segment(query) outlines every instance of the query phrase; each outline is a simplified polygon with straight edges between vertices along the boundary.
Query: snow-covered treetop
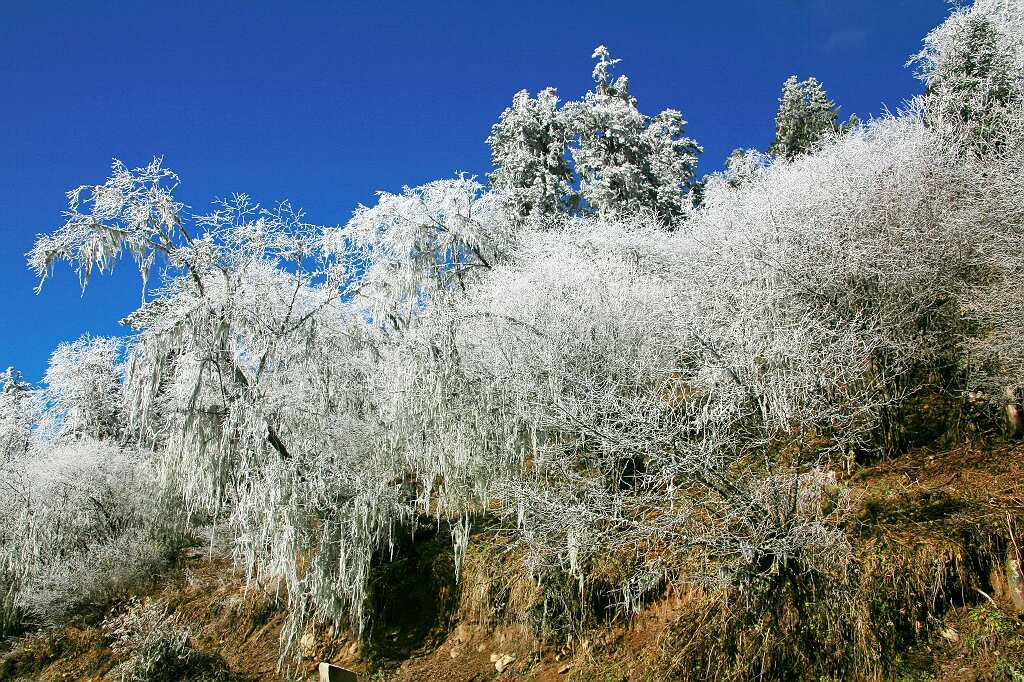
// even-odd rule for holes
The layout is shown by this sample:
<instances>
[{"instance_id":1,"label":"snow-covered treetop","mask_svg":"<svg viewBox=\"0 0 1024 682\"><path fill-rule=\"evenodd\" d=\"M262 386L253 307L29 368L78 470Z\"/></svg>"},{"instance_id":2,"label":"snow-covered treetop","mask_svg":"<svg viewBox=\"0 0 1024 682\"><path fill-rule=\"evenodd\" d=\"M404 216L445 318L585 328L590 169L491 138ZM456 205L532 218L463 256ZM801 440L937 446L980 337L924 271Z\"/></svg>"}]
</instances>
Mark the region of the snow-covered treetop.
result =
<instances>
[{"instance_id":1,"label":"snow-covered treetop","mask_svg":"<svg viewBox=\"0 0 1024 682\"><path fill-rule=\"evenodd\" d=\"M116 338L90 337L86 335L73 342L60 344L52 355L44 378L46 407L45 426L49 436L59 441L68 441L86 437L117 440L122 432L124 411L121 399L122 369L120 363L120 354L123 342Z\"/></svg>"},{"instance_id":2,"label":"snow-covered treetop","mask_svg":"<svg viewBox=\"0 0 1024 682\"><path fill-rule=\"evenodd\" d=\"M1019 80L1024 77L1024 0L976 0L970 6L957 7L943 23L931 31L923 40L923 49L910 60L919 67L918 76L928 84L943 76L943 71L956 65L967 66L966 59L973 62L977 77L989 77L993 68L1007 69L1010 77ZM967 40L969 33L982 42L973 44Z\"/></svg>"},{"instance_id":3,"label":"snow-covered treetop","mask_svg":"<svg viewBox=\"0 0 1024 682\"><path fill-rule=\"evenodd\" d=\"M4 372L0 373L0 465L28 450L33 427L39 415L40 402L37 394L28 382L24 381L20 373L12 367L8 367Z\"/></svg>"},{"instance_id":4,"label":"snow-covered treetop","mask_svg":"<svg viewBox=\"0 0 1024 682\"><path fill-rule=\"evenodd\" d=\"M828 135L840 131L837 124L838 108L828 97L821 83L813 77L800 82L794 74L785 81L776 116L776 136L768 149L768 153L790 160L813 149L814 145Z\"/></svg>"},{"instance_id":5,"label":"snow-covered treetop","mask_svg":"<svg viewBox=\"0 0 1024 682\"><path fill-rule=\"evenodd\" d=\"M598 94L629 98L628 77L620 76L613 84L610 79L612 68L623 60L616 58L611 58L609 50L603 45L599 45L592 53L591 58L598 60L592 72Z\"/></svg>"},{"instance_id":6,"label":"snow-covered treetop","mask_svg":"<svg viewBox=\"0 0 1024 682\"><path fill-rule=\"evenodd\" d=\"M179 236L189 240L179 217L183 205L174 200L172 193L178 182L177 175L163 167L161 159L154 159L148 166L130 170L118 160L113 161L111 177L101 185L82 185L68 192L68 206L65 224L51 234L38 236L35 245L28 255L29 265L39 278L40 288L57 260L67 261L78 273L82 287L86 286L94 268L102 272L110 271L124 250L133 257L145 281L158 251L173 262L181 258L175 243Z\"/></svg>"},{"instance_id":7,"label":"snow-covered treetop","mask_svg":"<svg viewBox=\"0 0 1024 682\"><path fill-rule=\"evenodd\" d=\"M572 187L573 172L566 154L570 134L567 117L559 110L557 91L553 88L546 88L533 99L525 89L515 94L511 107L502 112L500 119L493 127L487 141L492 150L492 160L495 170L487 176L491 188L500 193L512 216L517 219L532 218L536 220L573 210L578 199Z\"/></svg>"},{"instance_id":8,"label":"snow-covered treetop","mask_svg":"<svg viewBox=\"0 0 1024 682\"><path fill-rule=\"evenodd\" d=\"M613 79L612 70L621 60L613 57L603 44L595 49L592 56L597 60L592 73L596 86L580 100L567 102L558 110L555 89L543 90L534 101L524 90L514 97L512 106L503 112L488 141L492 148L492 160L496 169L489 177L494 190L501 194L514 215L550 218L561 213L591 212L607 217L649 213L668 225L685 213L698 153L702 151L695 141L683 135L686 123L679 111L668 109L653 117L641 113L624 74Z\"/></svg>"},{"instance_id":9,"label":"snow-covered treetop","mask_svg":"<svg viewBox=\"0 0 1024 682\"><path fill-rule=\"evenodd\" d=\"M1008 106L1024 97L1024 0L980 0L969 7L957 8L947 20L925 37L923 49L910 61L918 66L918 77L928 85L924 100L926 121L944 132L959 131L967 135L980 150L1001 136L1000 131L1006 126L999 120Z\"/></svg>"}]
</instances>

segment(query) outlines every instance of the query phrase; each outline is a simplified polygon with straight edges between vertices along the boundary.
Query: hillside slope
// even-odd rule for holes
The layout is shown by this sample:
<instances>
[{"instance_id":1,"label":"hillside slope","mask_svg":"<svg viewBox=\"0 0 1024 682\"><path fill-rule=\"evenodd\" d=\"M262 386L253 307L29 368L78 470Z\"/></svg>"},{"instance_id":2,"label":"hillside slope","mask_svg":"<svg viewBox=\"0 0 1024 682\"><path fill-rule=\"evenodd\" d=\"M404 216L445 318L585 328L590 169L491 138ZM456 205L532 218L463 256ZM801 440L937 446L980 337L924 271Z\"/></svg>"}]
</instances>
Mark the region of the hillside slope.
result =
<instances>
[{"instance_id":1,"label":"hillside slope","mask_svg":"<svg viewBox=\"0 0 1024 682\"><path fill-rule=\"evenodd\" d=\"M669 587L627 621L611 615L560 641L538 641L527 622L506 622L481 607L482 570L493 576L503 570L483 539L472 544L461 583L452 583L450 537L429 534L376 569L374 599L380 614L364 643L328 627L302 637L305 660L284 671L278 669L279 639L285 620L282 597L261 588L246 588L245 579L222 560L211 560L200 549L187 550L153 588L117 604L107 615L108 626L87 619L8 642L0 667L0 680L119 680L132 653L118 649L109 624L119 614L145 604L165 604L167 614L190 632L190 667L165 666L170 679L241 680L310 680L318 660L329 660L382 680L466 680L505 679L630 680L699 679L722 664L712 646L703 653L707 668L693 668L694 655L720 627L721 595ZM856 512L849 531L855 542L862 601L854 611L866 616L848 630L868 649L864 656L886 657L885 673L852 674L854 678L917 680L1024 680L1024 588L1020 570L1020 544L1024 529L1024 445L984 449L961 448L938 453L920 450L875 466L861 468L839 483L849 486ZM521 576L507 579L503 599L530 601L532 585ZM784 623L797 632L806 624L778 619L762 633L785 641ZM514 576L514 562L507 558L509 576ZM808 603L808 618L813 619L813 603Z\"/></svg>"}]
</instances>

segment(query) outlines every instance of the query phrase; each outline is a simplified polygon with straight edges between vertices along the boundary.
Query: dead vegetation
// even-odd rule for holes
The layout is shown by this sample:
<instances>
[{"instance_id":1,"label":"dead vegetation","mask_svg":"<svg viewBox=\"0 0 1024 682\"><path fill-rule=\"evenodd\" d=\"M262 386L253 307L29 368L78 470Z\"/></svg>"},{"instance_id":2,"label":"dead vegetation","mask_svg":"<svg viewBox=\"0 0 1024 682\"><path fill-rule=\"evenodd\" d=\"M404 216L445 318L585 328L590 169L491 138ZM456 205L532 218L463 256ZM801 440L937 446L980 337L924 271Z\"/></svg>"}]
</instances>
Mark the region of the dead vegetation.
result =
<instances>
[{"instance_id":1,"label":"dead vegetation","mask_svg":"<svg viewBox=\"0 0 1024 682\"><path fill-rule=\"evenodd\" d=\"M454 580L454 553L448 532L429 528L398 542L394 555L377 557L371 582L375 616L364 642L330 624L320 624L302 637L303 663L279 669L279 641L286 618L285 596L277 585L251 586L227 563L190 549L156 586L143 591L136 605L151 605L187 632L188 643L174 679L260 680L309 679L318 660L330 660L380 680L461 680L509 677L543 680L791 679L1020 680L1024 674L1024 625L1019 567L1021 530L1024 526L1024 446L1004 445L992 448L962 447L935 453L924 449L856 471L836 483L849 489L854 511L846 529L857 557L840 582L812 572L784 571L758 576L727 592L669 579L630 617L612 588L623 558L611 557L591 575L608 577L582 585L569 577L527 575L518 544L499 529L474 533L457 584ZM118 646L95 617L12 640L0 663L0 680L122 679L132 652ZM123 601L105 615L109 624L132 605Z\"/></svg>"}]
</instances>

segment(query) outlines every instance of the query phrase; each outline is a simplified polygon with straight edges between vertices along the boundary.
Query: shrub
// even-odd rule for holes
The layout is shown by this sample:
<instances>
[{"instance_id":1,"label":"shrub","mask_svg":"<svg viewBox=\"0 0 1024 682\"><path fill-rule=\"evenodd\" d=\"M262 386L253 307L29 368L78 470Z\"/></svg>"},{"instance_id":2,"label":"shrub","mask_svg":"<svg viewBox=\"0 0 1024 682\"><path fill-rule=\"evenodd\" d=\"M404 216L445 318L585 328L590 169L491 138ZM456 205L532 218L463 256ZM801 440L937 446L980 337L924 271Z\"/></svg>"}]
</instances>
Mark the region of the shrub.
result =
<instances>
[{"instance_id":1,"label":"shrub","mask_svg":"<svg viewBox=\"0 0 1024 682\"><path fill-rule=\"evenodd\" d=\"M233 679L218 660L194 648L188 629L182 626L174 615L169 613L166 605L157 600L140 603L134 596L118 614L108 617L101 625L115 655L123 658L117 669L123 682L170 682L184 679L213 682Z\"/></svg>"},{"instance_id":2,"label":"shrub","mask_svg":"<svg viewBox=\"0 0 1024 682\"><path fill-rule=\"evenodd\" d=\"M152 466L144 454L99 441L84 439L62 444L42 444L8 463L3 472L12 494L4 498L2 514L2 565L17 611L36 624L57 622L76 612L101 610L112 600L152 579L171 559L175 549L185 541L179 519L160 495Z\"/></svg>"}]
</instances>

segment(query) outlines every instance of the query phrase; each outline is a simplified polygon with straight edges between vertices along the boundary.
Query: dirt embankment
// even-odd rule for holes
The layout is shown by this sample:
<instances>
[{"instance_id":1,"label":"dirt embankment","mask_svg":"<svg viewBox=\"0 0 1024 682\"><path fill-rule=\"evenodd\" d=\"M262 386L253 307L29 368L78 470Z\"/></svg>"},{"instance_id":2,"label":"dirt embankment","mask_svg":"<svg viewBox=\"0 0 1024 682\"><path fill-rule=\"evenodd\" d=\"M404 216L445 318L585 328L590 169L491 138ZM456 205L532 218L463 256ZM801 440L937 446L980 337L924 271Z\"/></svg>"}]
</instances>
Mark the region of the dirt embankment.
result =
<instances>
[{"instance_id":1,"label":"dirt embankment","mask_svg":"<svg viewBox=\"0 0 1024 682\"><path fill-rule=\"evenodd\" d=\"M709 596L672 586L629 620L612 612L587 630L559 638L541 637L510 607L501 618L480 610L481 585L469 559L463 581L456 586L448 537L418 538L416 546L382 567L373 580L374 619L364 643L326 626L303 636L304 661L279 668L279 640L286 618L282 596L250 585L223 561L210 561L201 550L189 550L155 587L138 596L141 604L158 600L190 636L190 646L202 653L203 666L192 679L265 681L313 679L317 661L328 660L360 672L366 680L628 680L699 679L700 671L679 668L680 652L688 649L704 618L710 618ZM876 593L861 627L889 627L892 632L867 634L867 646L888 646L885 663L865 677L910 680L1024 680L1024 584L1020 563L1024 532L1024 447L1011 446L991 450L957 449L938 454L920 451L854 473L848 479L857 512L847 531L855 543L861 584ZM123 657L95 617L8 641L0 665L0 680L121 680ZM528 608L536 590L508 561L509 584L487 597ZM475 558L494 571L499 552Z\"/></svg>"}]
</instances>

